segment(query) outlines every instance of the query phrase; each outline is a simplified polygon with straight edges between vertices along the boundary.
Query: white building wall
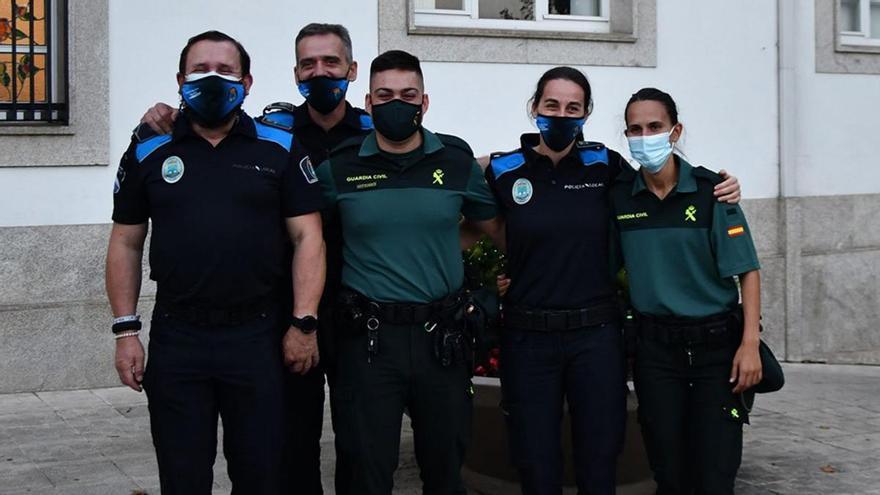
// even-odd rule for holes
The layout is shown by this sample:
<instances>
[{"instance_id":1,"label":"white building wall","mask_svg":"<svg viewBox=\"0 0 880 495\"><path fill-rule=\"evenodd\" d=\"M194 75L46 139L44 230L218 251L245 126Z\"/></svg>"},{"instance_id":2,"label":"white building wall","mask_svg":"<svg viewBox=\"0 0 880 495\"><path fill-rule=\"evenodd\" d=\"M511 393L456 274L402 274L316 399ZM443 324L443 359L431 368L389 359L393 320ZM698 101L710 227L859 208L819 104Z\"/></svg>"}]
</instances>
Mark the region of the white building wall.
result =
<instances>
[{"instance_id":1,"label":"white building wall","mask_svg":"<svg viewBox=\"0 0 880 495\"><path fill-rule=\"evenodd\" d=\"M802 8L796 10L798 28L797 33L796 86L797 116L795 120L796 129L794 146L797 154L797 172L794 185L796 196L821 196L880 193L880 156L878 152L878 118L880 114L880 74L832 74L816 72L815 27L814 8ZM832 22L831 18L823 22Z\"/></svg>"},{"instance_id":2,"label":"white building wall","mask_svg":"<svg viewBox=\"0 0 880 495\"><path fill-rule=\"evenodd\" d=\"M741 178L746 197L759 198L776 197L778 190L776 52L775 42L776 14L773 2L754 0L743 2L720 1L658 2L658 60L656 68L581 67L591 80L595 107L584 131L586 139L599 141L627 155L623 116L624 107L632 93L645 86L654 86L670 93L677 102L685 131L684 151L693 162L713 169L726 168ZM526 113L526 101L530 97L541 74L552 66L449 63L427 63L425 67L428 91L433 99L425 124L438 131L455 133L466 139L478 154L518 147L518 135L522 132L536 132Z\"/></svg>"},{"instance_id":3,"label":"white building wall","mask_svg":"<svg viewBox=\"0 0 880 495\"><path fill-rule=\"evenodd\" d=\"M374 0L340 0L320 2L297 2L281 0L242 2L199 0L152 0L148 2L113 0L110 4L110 134L109 167L0 168L0 226L23 226L109 223L112 209L112 185L118 161L128 145L131 131L147 108L159 100L176 106L178 99L175 76L180 51L190 36L209 29L218 29L240 40L251 55L255 84L244 105L245 111L258 116L264 105L276 101L302 101L293 82L293 40L299 29L309 22L334 22L348 26L354 41L354 57L363 63L364 77L350 87L352 96L365 94L369 62L377 53L377 6ZM106 66L95 70L109 70Z\"/></svg>"}]
</instances>

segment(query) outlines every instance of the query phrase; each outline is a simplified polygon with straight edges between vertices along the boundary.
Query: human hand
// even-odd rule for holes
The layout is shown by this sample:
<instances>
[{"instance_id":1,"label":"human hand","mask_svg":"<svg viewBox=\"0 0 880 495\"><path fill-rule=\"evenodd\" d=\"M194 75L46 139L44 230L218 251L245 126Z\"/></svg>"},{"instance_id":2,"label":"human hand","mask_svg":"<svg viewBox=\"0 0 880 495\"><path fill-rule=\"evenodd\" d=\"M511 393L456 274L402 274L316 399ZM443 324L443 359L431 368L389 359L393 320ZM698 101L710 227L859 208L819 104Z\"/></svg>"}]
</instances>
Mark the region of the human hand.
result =
<instances>
[{"instance_id":1,"label":"human hand","mask_svg":"<svg viewBox=\"0 0 880 495\"><path fill-rule=\"evenodd\" d=\"M115 367L122 383L134 390L138 392L142 391L142 383L144 371L145 354L143 346L137 335L116 339L115 363Z\"/></svg>"},{"instance_id":2,"label":"human hand","mask_svg":"<svg viewBox=\"0 0 880 495\"><path fill-rule=\"evenodd\" d=\"M283 339L283 353L284 363L292 372L304 375L312 368L317 366L319 362L319 355L316 332L306 334L292 325L287 331Z\"/></svg>"},{"instance_id":3,"label":"human hand","mask_svg":"<svg viewBox=\"0 0 880 495\"><path fill-rule=\"evenodd\" d=\"M499 297L505 296L509 288L511 283L511 279L507 278L506 274L499 274L496 278L496 284Z\"/></svg>"},{"instance_id":4,"label":"human hand","mask_svg":"<svg viewBox=\"0 0 880 495\"><path fill-rule=\"evenodd\" d=\"M730 383L736 384L732 391L735 394L741 393L758 384L762 378L762 366L757 343L753 344L744 342L740 346L735 355L731 372Z\"/></svg>"},{"instance_id":5,"label":"human hand","mask_svg":"<svg viewBox=\"0 0 880 495\"><path fill-rule=\"evenodd\" d=\"M726 180L714 186L714 194L719 202L725 202L729 204L738 204L741 198L741 187L736 177L730 174L725 170L723 169L719 171L719 175Z\"/></svg>"},{"instance_id":6,"label":"human hand","mask_svg":"<svg viewBox=\"0 0 880 495\"><path fill-rule=\"evenodd\" d=\"M149 109L144 115L141 120L142 123L146 123L152 130L158 134L170 134L173 129L173 125L179 113L178 109L173 108L166 104L160 102Z\"/></svg>"}]
</instances>

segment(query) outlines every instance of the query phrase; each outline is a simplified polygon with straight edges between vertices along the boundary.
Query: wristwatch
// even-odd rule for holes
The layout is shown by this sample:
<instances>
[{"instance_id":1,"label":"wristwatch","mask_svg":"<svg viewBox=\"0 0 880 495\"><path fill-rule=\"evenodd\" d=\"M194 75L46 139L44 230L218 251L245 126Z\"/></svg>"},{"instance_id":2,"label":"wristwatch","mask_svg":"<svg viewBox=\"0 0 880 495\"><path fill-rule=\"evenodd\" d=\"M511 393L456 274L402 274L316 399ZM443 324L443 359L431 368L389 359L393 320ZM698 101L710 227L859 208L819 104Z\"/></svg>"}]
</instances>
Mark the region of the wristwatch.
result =
<instances>
[{"instance_id":1,"label":"wristwatch","mask_svg":"<svg viewBox=\"0 0 880 495\"><path fill-rule=\"evenodd\" d=\"M306 315L305 317L299 318L295 316L291 316L289 324L299 329L302 333L307 334L313 333L317 330L318 322L317 317L310 315Z\"/></svg>"}]
</instances>

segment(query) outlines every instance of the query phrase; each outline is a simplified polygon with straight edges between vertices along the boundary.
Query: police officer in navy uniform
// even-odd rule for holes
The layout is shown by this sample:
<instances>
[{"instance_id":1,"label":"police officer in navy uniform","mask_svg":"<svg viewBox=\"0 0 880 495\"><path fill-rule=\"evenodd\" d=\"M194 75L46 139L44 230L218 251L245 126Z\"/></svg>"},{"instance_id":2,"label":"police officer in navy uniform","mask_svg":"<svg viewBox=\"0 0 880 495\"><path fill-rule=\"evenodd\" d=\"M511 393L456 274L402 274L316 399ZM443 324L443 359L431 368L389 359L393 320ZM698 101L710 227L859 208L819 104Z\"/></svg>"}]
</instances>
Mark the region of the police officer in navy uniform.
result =
<instances>
[{"instance_id":1,"label":"police officer in navy uniform","mask_svg":"<svg viewBox=\"0 0 880 495\"><path fill-rule=\"evenodd\" d=\"M325 161L330 151L345 140L369 133L372 128L371 119L365 111L348 103L345 98L349 83L356 80L358 65L353 59L351 38L347 29L342 25L313 23L301 28L295 39L296 64L294 72L298 89L307 102L297 107L284 102L268 105L259 119L264 124L295 133L293 148L301 158L303 168L316 167ZM285 450L284 473L291 493L317 495L322 493L320 465L320 441L323 427L324 393L323 372L327 373L329 385L333 387L334 340L332 306L338 292L341 268L341 236L338 223L324 222L324 235L327 246L327 282L319 311L319 329L317 333L322 360L321 367L286 377L287 419L287 440ZM138 134L146 136L170 131L177 110L159 102L145 114ZM336 475L336 494L347 493L345 477ZM344 455L337 454L337 473L347 472Z\"/></svg>"},{"instance_id":2,"label":"police officer in navy uniform","mask_svg":"<svg viewBox=\"0 0 880 495\"><path fill-rule=\"evenodd\" d=\"M522 135L520 149L492 155L485 175L496 197L506 226L507 267L511 280L504 300L500 371L504 409L507 417L511 460L519 472L523 494L561 494L563 465L560 437L564 400L571 420L575 475L579 493L614 494L616 462L622 444L626 414L623 348L610 257L608 187L617 175L631 168L619 154L600 143L581 141L583 126L592 109L591 86L581 71L568 67L556 67L542 74L530 104L539 133Z\"/></svg>"},{"instance_id":3,"label":"police officer in navy uniform","mask_svg":"<svg viewBox=\"0 0 880 495\"><path fill-rule=\"evenodd\" d=\"M523 494L561 494L562 468L560 434L563 400L567 400L572 428L576 478L580 493L614 494L616 458L621 448L625 417L625 380L615 292L608 262L608 210L606 197L607 181L628 166L621 156L600 143L577 141L592 103L590 87L585 76L574 68L558 67L543 74L531 105L541 134L523 134L520 148L514 152L493 154L485 175L497 198L506 224L508 271L512 281L504 301L500 372L510 440L510 455L519 472Z\"/></svg>"},{"instance_id":4,"label":"police officer in navy uniform","mask_svg":"<svg viewBox=\"0 0 880 495\"><path fill-rule=\"evenodd\" d=\"M134 140L122 159L114 191L113 224L107 258L107 290L115 320L116 367L122 382L135 390L146 390L163 494L209 494L212 490L218 415L223 419L225 452L234 493L277 494L280 488L283 381L282 351L278 336L279 321L298 339L284 349L283 362L297 369L311 369L319 359L316 346L308 344L324 282L324 249L319 211L322 204L314 175L300 168L290 153L292 134L255 121L239 108L252 82L249 56L239 43L221 32L210 31L191 38L181 53L178 77L183 110L170 135L158 135L142 141ZM138 338L139 323L136 308L141 279L141 262L148 221L152 224L150 251L151 278L157 282L156 303L152 320L149 361L144 373L144 351ZM297 247L293 262L294 304L281 309L278 296L285 281L285 242L287 238Z\"/></svg>"}]
</instances>

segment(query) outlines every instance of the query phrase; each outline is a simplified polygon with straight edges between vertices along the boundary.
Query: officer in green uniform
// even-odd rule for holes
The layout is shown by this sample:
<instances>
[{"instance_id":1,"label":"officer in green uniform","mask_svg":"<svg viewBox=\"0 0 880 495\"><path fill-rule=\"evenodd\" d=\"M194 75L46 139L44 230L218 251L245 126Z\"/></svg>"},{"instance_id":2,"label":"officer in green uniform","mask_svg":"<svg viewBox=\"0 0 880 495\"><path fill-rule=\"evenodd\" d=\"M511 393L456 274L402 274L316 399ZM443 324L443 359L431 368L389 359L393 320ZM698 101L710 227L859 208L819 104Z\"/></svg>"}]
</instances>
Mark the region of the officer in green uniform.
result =
<instances>
[{"instance_id":1,"label":"officer in green uniform","mask_svg":"<svg viewBox=\"0 0 880 495\"><path fill-rule=\"evenodd\" d=\"M372 115L375 131L365 137L347 141L331 152L329 159L316 170L330 209L326 214L339 216L343 240L343 260L336 386L332 391L337 409L337 445L351 461L351 486L354 493L391 495L398 458L401 421L406 409L411 417L425 494L464 494L460 471L468 438L471 417L470 336L465 325L466 301L461 291L463 275L459 236L459 219L464 216L486 232L497 235L496 205L469 145L455 137L430 133L420 125L429 104L418 59L403 51L389 51L372 61L366 108Z\"/></svg>"},{"instance_id":2,"label":"officer in green uniform","mask_svg":"<svg viewBox=\"0 0 880 495\"><path fill-rule=\"evenodd\" d=\"M659 494L732 494L742 451L742 425L748 422L747 414L737 396L761 380L761 361L758 353L760 298L759 264L746 220L739 206L715 202L713 186L721 181L720 176L701 167L693 167L671 151L682 131L674 101L667 93L649 87L634 94L626 107L627 135L632 156L641 166L640 171L623 170L610 190L613 223L619 234L620 253L629 277L631 303L635 311L638 331L634 368L635 385L639 401L639 418ZM742 305L740 309L737 281L738 276L742 291Z\"/></svg>"}]
</instances>

